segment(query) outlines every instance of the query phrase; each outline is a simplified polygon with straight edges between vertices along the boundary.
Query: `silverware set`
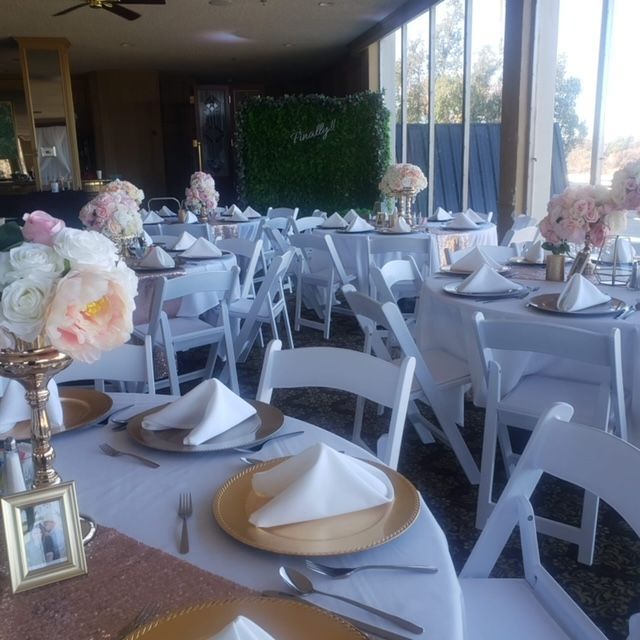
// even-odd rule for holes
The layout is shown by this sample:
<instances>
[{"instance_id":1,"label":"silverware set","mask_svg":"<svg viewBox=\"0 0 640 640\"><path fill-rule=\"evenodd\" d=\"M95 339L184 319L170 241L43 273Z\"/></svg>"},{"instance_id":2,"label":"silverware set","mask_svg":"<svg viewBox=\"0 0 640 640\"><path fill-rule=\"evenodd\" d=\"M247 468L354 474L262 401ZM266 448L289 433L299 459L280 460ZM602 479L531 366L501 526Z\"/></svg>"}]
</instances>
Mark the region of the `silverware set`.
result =
<instances>
[{"instance_id":1,"label":"silverware set","mask_svg":"<svg viewBox=\"0 0 640 640\"><path fill-rule=\"evenodd\" d=\"M640 299L636 303L631 305L617 314L615 318L620 320L624 320L635 313L640 309Z\"/></svg>"},{"instance_id":2,"label":"silverware set","mask_svg":"<svg viewBox=\"0 0 640 640\"><path fill-rule=\"evenodd\" d=\"M353 567L334 567L308 559L304 561L307 568L317 573L334 578L345 578L357 572L365 570L394 570L432 574L439 572L436 567L420 565L392 565L388 564L382 565L364 565Z\"/></svg>"}]
</instances>

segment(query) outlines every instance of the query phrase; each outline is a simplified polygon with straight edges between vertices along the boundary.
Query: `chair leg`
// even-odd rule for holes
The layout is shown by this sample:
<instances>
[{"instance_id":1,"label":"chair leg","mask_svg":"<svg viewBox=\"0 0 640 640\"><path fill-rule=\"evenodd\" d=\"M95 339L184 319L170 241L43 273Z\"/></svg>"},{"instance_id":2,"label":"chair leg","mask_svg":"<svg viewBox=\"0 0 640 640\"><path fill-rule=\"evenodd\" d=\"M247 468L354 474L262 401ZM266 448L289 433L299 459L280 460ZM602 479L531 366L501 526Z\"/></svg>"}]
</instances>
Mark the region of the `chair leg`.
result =
<instances>
[{"instance_id":1,"label":"chair leg","mask_svg":"<svg viewBox=\"0 0 640 640\"><path fill-rule=\"evenodd\" d=\"M589 565L593 564L599 503L599 497L589 492L585 492L583 502L583 506L578 547L578 561L584 564Z\"/></svg>"},{"instance_id":2,"label":"chair leg","mask_svg":"<svg viewBox=\"0 0 640 640\"><path fill-rule=\"evenodd\" d=\"M325 306L324 329L324 336L325 340L329 340L330 336L330 328L331 316L333 297L333 290L331 286L326 286L325 302Z\"/></svg>"},{"instance_id":3,"label":"chair leg","mask_svg":"<svg viewBox=\"0 0 640 640\"><path fill-rule=\"evenodd\" d=\"M220 346L219 341L211 344L208 355L206 364L205 365L203 379L212 379L216 361L218 357L219 347Z\"/></svg>"},{"instance_id":4,"label":"chair leg","mask_svg":"<svg viewBox=\"0 0 640 640\"><path fill-rule=\"evenodd\" d=\"M301 327L301 323L300 322L301 318L302 296L302 288L303 288L300 277L297 281L296 296L295 310L294 321L294 327L296 331L300 331Z\"/></svg>"},{"instance_id":5,"label":"chair leg","mask_svg":"<svg viewBox=\"0 0 640 640\"><path fill-rule=\"evenodd\" d=\"M282 309L283 321L285 326L285 330L290 350L294 348L293 336L292 334L289 316L286 304L284 304Z\"/></svg>"}]
</instances>

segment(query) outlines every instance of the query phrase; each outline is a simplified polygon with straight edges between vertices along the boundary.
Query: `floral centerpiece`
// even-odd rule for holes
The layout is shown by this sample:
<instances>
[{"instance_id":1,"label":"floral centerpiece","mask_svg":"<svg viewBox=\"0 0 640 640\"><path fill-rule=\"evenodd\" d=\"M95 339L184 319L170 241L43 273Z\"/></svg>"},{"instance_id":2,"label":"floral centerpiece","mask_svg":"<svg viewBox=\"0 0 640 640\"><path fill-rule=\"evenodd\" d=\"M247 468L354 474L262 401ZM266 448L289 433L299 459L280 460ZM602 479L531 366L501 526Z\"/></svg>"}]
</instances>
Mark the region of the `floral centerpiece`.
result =
<instances>
[{"instance_id":1,"label":"floral centerpiece","mask_svg":"<svg viewBox=\"0 0 640 640\"><path fill-rule=\"evenodd\" d=\"M185 189L185 204L186 208L199 215L204 215L216 208L219 200L219 194L215 188L215 182L212 176L204 172L194 172L190 179L190 186Z\"/></svg>"},{"instance_id":2,"label":"floral centerpiece","mask_svg":"<svg viewBox=\"0 0 640 640\"><path fill-rule=\"evenodd\" d=\"M610 190L603 186L584 185L586 186L568 187L563 193L552 197L547 206L547 216L540 221L539 229L545 240L542 247L556 255L569 252L569 243L584 243L586 248L602 246L607 235L616 235L621 233L626 225L626 215L614 201Z\"/></svg>"},{"instance_id":3,"label":"floral centerpiece","mask_svg":"<svg viewBox=\"0 0 640 640\"><path fill-rule=\"evenodd\" d=\"M615 172L613 176L611 190L613 200L622 210L631 210L640 211L640 160L636 160L626 164L623 168Z\"/></svg>"},{"instance_id":4,"label":"floral centerpiece","mask_svg":"<svg viewBox=\"0 0 640 640\"><path fill-rule=\"evenodd\" d=\"M382 193L386 195L393 196L401 194L405 191L411 190L415 194L427 188L428 182L421 169L415 165L406 163L390 165L379 184L379 188Z\"/></svg>"},{"instance_id":5,"label":"floral centerpiece","mask_svg":"<svg viewBox=\"0 0 640 640\"><path fill-rule=\"evenodd\" d=\"M103 193L110 193L121 192L125 194L130 198L135 201L139 208L144 200L144 191L140 189L130 182L129 181L116 179L103 186L100 191Z\"/></svg>"}]
</instances>

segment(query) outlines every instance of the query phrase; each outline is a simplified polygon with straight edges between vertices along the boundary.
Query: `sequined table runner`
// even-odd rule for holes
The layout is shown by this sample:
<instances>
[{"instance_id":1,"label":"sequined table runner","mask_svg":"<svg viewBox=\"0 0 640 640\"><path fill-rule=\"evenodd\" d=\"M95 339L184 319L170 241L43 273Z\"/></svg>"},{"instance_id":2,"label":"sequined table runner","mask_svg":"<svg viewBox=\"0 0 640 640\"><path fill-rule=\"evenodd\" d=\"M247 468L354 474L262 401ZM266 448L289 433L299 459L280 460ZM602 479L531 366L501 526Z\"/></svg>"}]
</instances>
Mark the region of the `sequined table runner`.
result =
<instances>
[{"instance_id":1,"label":"sequined table runner","mask_svg":"<svg viewBox=\"0 0 640 640\"><path fill-rule=\"evenodd\" d=\"M86 548L88 574L28 591L15 594L11 593L4 539L0 539L0 602L1 638L21 640L39 640L44 637L68 640L117 640L120 632L140 611L147 603L158 603L159 615L197 603L252 594L250 590L137 541L113 529L100 526L96 536Z\"/></svg>"}]
</instances>

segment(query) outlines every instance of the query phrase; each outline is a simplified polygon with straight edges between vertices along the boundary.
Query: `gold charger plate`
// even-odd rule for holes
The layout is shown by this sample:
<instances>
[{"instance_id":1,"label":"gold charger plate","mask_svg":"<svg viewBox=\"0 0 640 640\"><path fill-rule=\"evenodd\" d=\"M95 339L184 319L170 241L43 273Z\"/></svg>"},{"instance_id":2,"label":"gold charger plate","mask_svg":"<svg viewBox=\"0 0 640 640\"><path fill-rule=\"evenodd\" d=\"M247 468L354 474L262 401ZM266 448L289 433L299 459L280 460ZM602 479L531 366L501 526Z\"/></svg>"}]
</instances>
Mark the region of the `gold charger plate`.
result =
<instances>
[{"instance_id":1,"label":"gold charger plate","mask_svg":"<svg viewBox=\"0 0 640 640\"><path fill-rule=\"evenodd\" d=\"M612 315L621 311L627 306L624 301L613 297L607 302L580 310L576 311L565 311L558 309L557 304L560 293L551 293L547 294L542 294L531 298L527 306L542 311L561 315L580 316L589 316Z\"/></svg>"},{"instance_id":2,"label":"gold charger plate","mask_svg":"<svg viewBox=\"0 0 640 640\"><path fill-rule=\"evenodd\" d=\"M98 421L111 410L113 400L106 394L96 390L68 387L59 387L59 395L62 407L64 427L58 428L52 427L51 434L53 436L90 425ZM2 438L13 437L17 440L29 440L31 436L31 420L25 420L16 424L14 428L3 434Z\"/></svg>"},{"instance_id":3,"label":"gold charger plate","mask_svg":"<svg viewBox=\"0 0 640 640\"><path fill-rule=\"evenodd\" d=\"M301 602L276 598L249 597L211 602L190 607L162 617L138 629L126 636L124 640L202 640L214 636L239 615L249 618L273 637L282 640L366 640L367 636L342 619L318 608Z\"/></svg>"},{"instance_id":4,"label":"gold charger plate","mask_svg":"<svg viewBox=\"0 0 640 640\"><path fill-rule=\"evenodd\" d=\"M127 425L127 433L138 443L151 448L166 451L196 453L227 450L236 447L249 446L257 444L276 433L282 425L284 420L284 414L277 408L268 404L253 400L247 401L256 408L257 414L240 423L231 429L199 445L184 445L183 440L187 433L185 429L169 429L158 431L147 430L142 427L142 421L145 416L158 411L166 405L162 405L133 416Z\"/></svg>"},{"instance_id":5,"label":"gold charger plate","mask_svg":"<svg viewBox=\"0 0 640 640\"><path fill-rule=\"evenodd\" d=\"M251 466L228 480L218 491L213 502L213 514L220 527L231 536L243 543L262 550L290 555L319 556L353 553L381 545L398 536L411 526L418 514L420 506L418 493L415 488L404 476L380 463L366 461L384 472L392 483L395 496L393 502L357 512L305 522L267 528L259 528L249 523L250 514L265 504L269 499L257 495L252 488L252 478L255 473L269 469L288 458L279 458Z\"/></svg>"}]
</instances>

